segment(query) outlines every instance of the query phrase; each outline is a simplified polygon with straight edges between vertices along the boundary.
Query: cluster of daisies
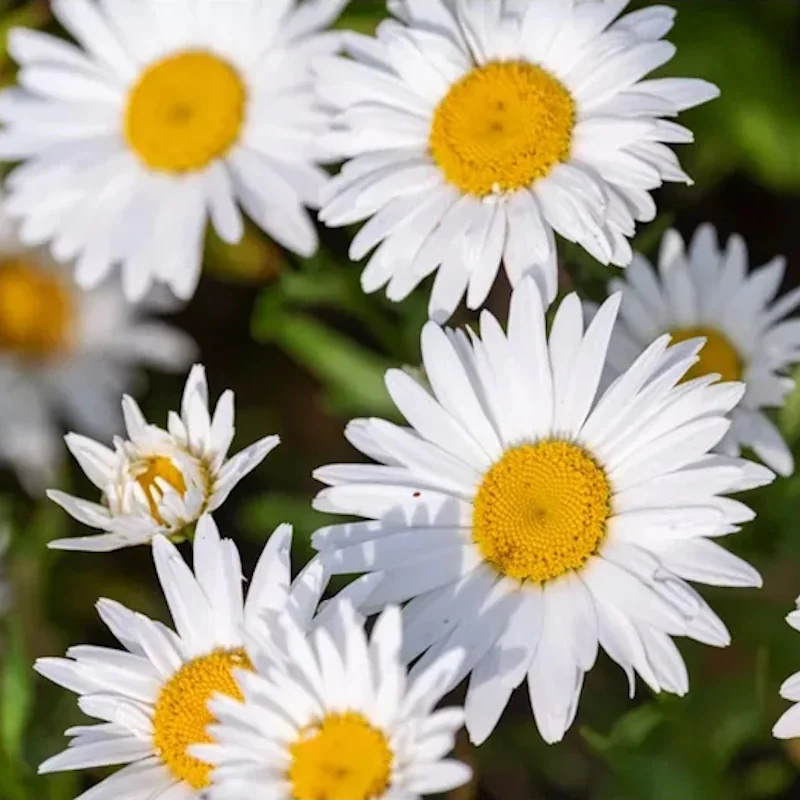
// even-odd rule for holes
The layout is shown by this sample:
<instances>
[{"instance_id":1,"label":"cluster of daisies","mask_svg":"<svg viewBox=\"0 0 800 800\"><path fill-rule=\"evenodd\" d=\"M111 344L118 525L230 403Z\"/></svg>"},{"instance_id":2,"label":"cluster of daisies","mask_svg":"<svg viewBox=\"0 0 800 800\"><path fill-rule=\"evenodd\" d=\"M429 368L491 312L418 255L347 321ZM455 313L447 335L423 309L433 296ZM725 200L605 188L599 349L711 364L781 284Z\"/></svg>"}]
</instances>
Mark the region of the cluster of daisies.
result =
<instances>
[{"instance_id":1,"label":"cluster of daisies","mask_svg":"<svg viewBox=\"0 0 800 800\"><path fill-rule=\"evenodd\" d=\"M121 648L73 646L64 657L39 659L38 672L78 695L81 710L97 722L68 730L70 747L41 765L41 772L125 765L81 796L84 800L409 800L464 785L470 769L448 756L462 724L477 745L493 733L512 694L524 681L538 730L547 742L558 742L574 722L585 676L602 648L626 673L633 694L637 676L656 692L688 692L688 674L674 637L689 637L717 648L730 643L727 627L690 583L756 588L757 572L719 543L754 517L737 495L794 469L791 454L767 411L781 406L794 385L788 370L800 360L800 322L786 319L800 305L800 290L779 296L785 264L779 259L753 270L739 237L720 243L712 226L702 226L687 247L676 231L664 236L657 267L630 250L636 223L653 220L652 190L669 181L690 183L670 146L693 140L673 118L717 96L716 86L691 78L647 78L675 53L668 34L675 13L663 5L623 14L628 0L393 0L374 37L330 29L347 0L51 0L52 11L76 43L31 30L11 30L8 49L20 65L18 86L0 94L0 157L18 163L6 177L0 227L0 454L33 484L49 484L58 457L57 415L93 437L71 433L67 447L95 487L93 499L48 492L70 515L93 531L51 543L52 548L106 552L138 544L149 547L171 616L173 629L104 598L96 606ZM141 362L181 371L193 360L194 343L146 314L170 296L188 301L199 280L207 223L226 242L238 242L246 217L299 257L310 256L318 246L311 210L328 227L363 223L350 246L350 258L367 259L361 282L399 302L431 275L429 320L420 335L424 378L390 370L385 385L406 425L375 418L351 421L345 436L369 463L335 464L318 469L315 509L356 519L317 530L316 555L292 581L289 526L282 525L269 538L246 591L237 545L221 536L211 516L279 442L271 435L229 456L234 434L233 393L225 391L211 411L204 367L195 365L165 429L148 422L130 395L121 400L126 436L107 446L120 398ZM557 303L557 236L584 247L600 263L626 267L601 306L584 303L575 293ZM443 327L460 302L480 310L502 265L513 288L506 327L487 310L476 329ZM776 736L800 736L800 705L777 723ZM436 709L445 693L467 681L464 706ZM357 575L340 593L322 602L331 575ZM783 687L785 698L800 702L800 675ZM192 566L175 546L190 539Z\"/></svg>"}]
</instances>

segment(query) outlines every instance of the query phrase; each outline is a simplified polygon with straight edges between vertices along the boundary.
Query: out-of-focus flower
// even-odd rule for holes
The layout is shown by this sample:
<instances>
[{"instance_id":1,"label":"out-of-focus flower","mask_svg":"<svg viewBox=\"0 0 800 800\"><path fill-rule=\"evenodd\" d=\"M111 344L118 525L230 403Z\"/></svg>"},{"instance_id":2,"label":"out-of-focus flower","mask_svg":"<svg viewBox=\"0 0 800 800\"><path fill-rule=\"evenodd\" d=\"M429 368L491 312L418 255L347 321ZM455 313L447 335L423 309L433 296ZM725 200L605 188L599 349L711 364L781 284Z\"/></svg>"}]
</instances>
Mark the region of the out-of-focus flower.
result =
<instances>
[{"instance_id":1,"label":"out-of-focus flower","mask_svg":"<svg viewBox=\"0 0 800 800\"><path fill-rule=\"evenodd\" d=\"M454 682L471 673L465 706L467 727L474 742L482 742L492 732L513 690L527 677L534 717L545 741L559 741L574 720L585 673L592 668L600 645L626 672L633 692L636 672L655 691L688 692L687 670L672 637L685 636L719 647L730 643L726 627L686 581L733 586L760 586L759 573L715 542L754 516L748 507L723 495L770 481L775 476L763 466L709 452L729 430L727 415L745 392L742 383L709 384L703 379L679 383L697 360L698 341L668 347L669 336L657 340L605 393L598 390L620 297L609 298L584 333L581 301L573 293L561 303L547 337L543 303L533 280L525 278L513 293L507 334L492 315L483 311L479 336L428 324L422 332L422 354L432 396L401 370L387 373L387 388L411 429L378 419L354 421L346 430L350 443L379 464L344 464L320 468L315 475L327 485L314 502L317 510L363 517L368 521L328 526L312 539L328 569L335 573L367 572L361 579L375 583L358 605L365 614L406 599L403 656L416 662L412 676L450 648L463 648L467 654Z\"/></svg>"},{"instance_id":2,"label":"out-of-focus flower","mask_svg":"<svg viewBox=\"0 0 800 800\"><path fill-rule=\"evenodd\" d=\"M673 56L676 47L661 39L672 28L675 11L660 5L619 16L627 0L588 2L528 0L504 4L499 0L395 0L388 5L400 20L382 23L375 39L352 33L346 40L347 57L322 58L318 67L320 97L340 113L328 141L350 160L326 189L320 219L334 227L370 219L352 242L350 258L361 259L377 246L363 274L362 285L368 293L386 286L387 297L400 301L437 269L428 311L434 319L448 319L465 293L468 307L481 307L503 262L512 285L531 272L549 303L555 297L557 281L555 232L580 245L604 264L629 264L636 221L652 221L657 210L649 192L667 181L690 182L669 145L692 141L692 132L666 118L718 96L717 87L697 79L642 79Z\"/></svg>"},{"instance_id":3,"label":"out-of-focus flower","mask_svg":"<svg viewBox=\"0 0 800 800\"><path fill-rule=\"evenodd\" d=\"M208 390L204 366L195 365L187 378L180 414L169 412L168 431L147 422L135 401L129 396L123 397L122 406L129 439L115 438L113 450L84 436L70 434L65 438L68 447L90 480L102 492L102 504L83 500L56 490L49 491L48 496L79 521L106 533L51 541L49 546L56 549L104 552L146 543L158 534L179 535L203 515L220 507L236 484L256 467L279 442L279 436L267 436L228 459L228 452L234 436L234 396L229 389L219 399L212 418L209 409Z\"/></svg>"},{"instance_id":4,"label":"out-of-focus flower","mask_svg":"<svg viewBox=\"0 0 800 800\"><path fill-rule=\"evenodd\" d=\"M67 270L54 262L43 248L29 248L20 241L16 224L0 214L0 461L13 465L29 492L40 492L54 480L54 472L63 454L61 418L78 430L97 437L110 437L121 428L118 399L122 392L130 389L138 365L147 365L171 371L183 370L195 354L195 346L189 337L168 324L145 317L143 311L131 308L115 282L87 293L77 288Z\"/></svg>"},{"instance_id":5,"label":"out-of-focus flower","mask_svg":"<svg viewBox=\"0 0 800 800\"><path fill-rule=\"evenodd\" d=\"M195 746L191 752L215 766L209 796L213 800L239 800L245 797L268 797L272 800L310 800L323 797L332 800L418 800L422 795L439 794L467 783L472 773L467 765L444 757L454 748L454 734L463 723L463 708L434 710L464 653L447 653L414 681L407 684L406 669L400 660L401 620L397 608L387 609L377 621L368 641L361 620L347 601L337 602L330 627L320 626L309 636L287 615L274 617L266 639L252 642L255 671L236 673L243 697L217 697L209 706L218 722L209 728L213 744Z\"/></svg>"},{"instance_id":6,"label":"out-of-focus flower","mask_svg":"<svg viewBox=\"0 0 800 800\"><path fill-rule=\"evenodd\" d=\"M26 161L9 175L7 210L22 219L21 235L28 244L50 242L53 255L61 261L76 259L76 280L84 287L94 286L119 262L126 297L140 300L154 281L164 282L180 298L191 298L199 278L207 218L225 242L237 242L243 234L243 219L238 206L276 241L298 254L310 256L317 248L316 230L305 208L314 205L327 176L320 166L319 136L327 129L328 116L315 105L310 64L314 57L336 51L338 36L321 30L333 21L347 0L306 0L300 3L253 0L98 0L52 0L53 13L81 47L33 30L17 29L10 33L9 50L20 65L19 86L0 96L0 158Z\"/></svg>"},{"instance_id":7,"label":"out-of-focus flower","mask_svg":"<svg viewBox=\"0 0 800 800\"><path fill-rule=\"evenodd\" d=\"M36 661L37 672L79 695L79 708L101 724L72 728L67 734L73 737L67 750L41 764L40 773L119 765L129 765L90 790L96 799L169 797L183 800L199 796L208 785L211 767L190 754L191 746L211 741L206 728L213 721L207 701L218 692L242 699L232 671L253 668L247 640L258 634L267 611L285 611L300 628L308 627L327 582L319 561L312 561L290 587L291 526L283 525L268 540L243 600L241 563L238 551L232 540L222 540L211 517L201 518L194 544L194 572L187 565L175 547L162 535L153 540L153 553L158 576L173 619L175 631L108 599L98 601L99 615L126 650L89 646L70 647L65 658L46 658Z\"/></svg>"},{"instance_id":8,"label":"out-of-focus flower","mask_svg":"<svg viewBox=\"0 0 800 800\"><path fill-rule=\"evenodd\" d=\"M765 464L785 477L794 471L794 459L781 434L761 409L781 407L795 383L785 372L800 360L800 321L784 319L800 305L800 288L776 299L785 273L785 258L777 257L762 267L748 271L748 253L743 239L732 235L723 251L719 246L715 229L709 224L697 229L687 253L682 237L672 229L663 238L657 272L645 258L637 254L622 278L611 281L610 290L623 292L620 318L609 347L609 365L620 373L659 335L670 332L674 343L697 337L706 339L698 361L687 374L687 378L703 377L711 384L716 373L722 380L740 380L748 386L742 402L731 412L732 428L715 450L736 457L742 447L750 447Z\"/></svg>"}]
</instances>

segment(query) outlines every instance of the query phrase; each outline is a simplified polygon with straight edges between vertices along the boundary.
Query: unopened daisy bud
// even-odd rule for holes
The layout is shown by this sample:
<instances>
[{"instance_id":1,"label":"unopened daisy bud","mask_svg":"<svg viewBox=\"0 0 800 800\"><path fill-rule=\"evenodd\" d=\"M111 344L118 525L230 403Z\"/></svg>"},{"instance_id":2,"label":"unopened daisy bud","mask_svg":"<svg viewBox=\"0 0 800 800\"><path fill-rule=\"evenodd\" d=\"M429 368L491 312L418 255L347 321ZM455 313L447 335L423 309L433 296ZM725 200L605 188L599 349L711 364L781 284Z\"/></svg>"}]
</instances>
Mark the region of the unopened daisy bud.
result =
<instances>
[{"instance_id":1,"label":"unopened daisy bud","mask_svg":"<svg viewBox=\"0 0 800 800\"><path fill-rule=\"evenodd\" d=\"M742 587L761 585L759 573L718 543L755 515L747 506L726 496L775 477L766 467L710 453L731 426L727 416L743 396L743 383L680 382L695 363L700 344L686 342L670 348L667 335L657 340L608 388L600 384L621 297L609 297L585 331L578 295L568 295L557 309L548 335L543 300L533 280L524 278L514 291L507 330L486 310L482 314L479 334L445 330L430 321L422 331L422 354L431 392L397 369L386 374L387 388L408 427L377 419L355 420L346 429L351 444L376 463L331 465L317 470L316 477L326 485L314 502L319 511L362 517L364 521L332 525L316 531L312 542L332 573L367 573L347 588L360 595L358 609L367 614L406 600L403 657L415 662L411 676L423 671L444 649L463 648L467 655L452 684L470 676L465 705L466 726L474 742L483 742L496 726L514 688L527 681L535 720L545 741L558 742L575 719L584 676L593 666L600 646L625 670L633 690L636 673L655 691L686 694L689 674L672 637L685 636L720 647L730 642L725 626L687 581Z\"/></svg>"},{"instance_id":2,"label":"unopened daisy bud","mask_svg":"<svg viewBox=\"0 0 800 800\"><path fill-rule=\"evenodd\" d=\"M81 499L56 490L49 491L48 496L79 521L105 533L52 541L49 546L55 549L105 552L149 542L158 534L176 537L184 533L204 514L220 507L236 484L262 462L266 455L279 444L279 436L267 436L228 459L228 453L234 434L234 399L231 390L222 393L212 417L210 413L205 368L197 364L191 371L186 382L180 414L170 411L166 430L147 422L135 401L126 395L122 401L128 439L115 438L113 449L85 437L71 434L66 437L67 445L89 479L101 493L101 503Z\"/></svg>"},{"instance_id":3,"label":"unopened daisy bud","mask_svg":"<svg viewBox=\"0 0 800 800\"><path fill-rule=\"evenodd\" d=\"M207 728L214 720L208 701L219 693L243 699L236 673L252 670L256 659L247 642L260 636L266 614L284 611L301 630L311 626L320 599L328 579L318 559L311 562L290 585L291 526L283 524L270 536L243 598L241 561L234 542L221 538L214 521L207 515L198 522L192 570L172 543L160 535L153 542L153 553L158 576L173 619L174 631L109 599L97 602L98 614L125 650L80 645L67 650L67 658L41 658L36 663L36 670L48 679L79 695L79 706L87 715L107 722L70 728L70 747L40 765L40 774L117 765L127 765L89 791L96 797L160 797L202 798L209 785L212 766L191 754L195 745L212 742Z\"/></svg>"},{"instance_id":4,"label":"unopened daisy bud","mask_svg":"<svg viewBox=\"0 0 800 800\"><path fill-rule=\"evenodd\" d=\"M189 752L214 766L209 800L239 800L243 797L268 797L274 800L389 800L400 797L415 800L423 796L447 792L468 782L472 773L468 766L445 756L454 749L456 731L463 725L463 708L434 710L465 654L456 650L444 654L414 681L407 681L406 669L400 659L402 641L401 618L397 608L388 608L377 620L369 638L349 599L335 598L318 617L315 629L307 635L286 612L274 616L263 637L252 642L256 670L238 674L242 697L218 696L210 704L217 721L209 730L213 743L195 746Z\"/></svg>"}]
</instances>

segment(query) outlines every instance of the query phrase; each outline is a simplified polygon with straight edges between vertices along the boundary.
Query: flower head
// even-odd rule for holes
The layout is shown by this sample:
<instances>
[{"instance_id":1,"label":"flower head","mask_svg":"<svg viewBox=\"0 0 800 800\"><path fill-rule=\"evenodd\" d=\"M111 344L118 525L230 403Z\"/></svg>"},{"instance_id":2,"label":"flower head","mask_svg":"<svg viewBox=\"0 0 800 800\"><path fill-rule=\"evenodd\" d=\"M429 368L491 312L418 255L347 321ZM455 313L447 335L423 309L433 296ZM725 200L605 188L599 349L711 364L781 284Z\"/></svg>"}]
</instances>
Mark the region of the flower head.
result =
<instances>
[{"instance_id":1,"label":"flower head","mask_svg":"<svg viewBox=\"0 0 800 800\"><path fill-rule=\"evenodd\" d=\"M207 219L224 241L236 243L244 233L241 209L276 241L302 256L312 255L317 245L316 231L305 207L314 206L327 175L317 163L324 157L317 140L328 126L328 116L314 101L310 63L316 56L337 50L338 36L321 31L333 21L347 0L305 0L301 3L252 0L169 0L52 0L53 14L77 42L77 47L35 30L17 29L10 34L9 51L20 65L19 86L0 96L0 159L25 162L9 175L7 210L22 221L21 236L30 245L49 242L54 256L61 261L76 259L76 279L84 287L95 286L119 263L125 292L132 302L141 299L155 280L165 284L180 298L191 298L199 278Z\"/></svg>"},{"instance_id":2,"label":"flower head","mask_svg":"<svg viewBox=\"0 0 800 800\"><path fill-rule=\"evenodd\" d=\"M374 250L361 278L368 293L384 287L389 298L400 301L430 274L436 272L428 311L436 319L448 319L464 295L470 309L482 306L502 262L513 286L528 272L536 278L548 303L556 296L556 234L579 244L604 264L627 265L632 255L629 241L637 221L651 221L656 213L650 192L666 181L690 182L669 145L693 141L691 131L666 118L718 96L718 89L705 81L693 79L645 79L650 72L670 60L676 48L662 39L672 27L675 12L661 5L620 16L627 0L580 3L569 0L453 0L398 0L388 5L399 19L380 24L375 40L352 33L345 41L350 58L332 56L319 60L319 96L339 112L328 141L349 160L325 191L321 219L332 227L368 220L354 240L349 255L358 261Z\"/></svg>"},{"instance_id":3,"label":"flower head","mask_svg":"<svg viewBox=\"0 0 800 800\"><path fill-rule=\"evenodd\" d=\"M214 720L207 703L217 692L241 698L241 692L233 676L236 670L253 669L248 641L259 634L268 611L284 610L300 628L310 625L327 580L318 560L312 561L290 586L291 526L280 526L266 544L244 600L239 552L231 540L221 539L213 520L207 515L200 520L194 544L194 571L189 568L173 544L160 534L152 544L158 574L176 631L107 599L98 602L100 616L125 650L88 646L71 647L66 658L42 658L35 663L38 673L79 695L80 710L101 723L70 729L70 747L41 765L40 773L127 764L93 790L97 797L133 796L154 797L172 791L181 798L198 797L210 784L211 765L191 755L192 746L212 741L206 728Z\"/></svg>"},{"instance_id":4,"label":"flower head","mask_svg":"<svg viewBox=\"0 0 800 800\"><path fill-rule=\"evenodd\" d=\"M274 615L262 648L253 642L255 670L238 673L242 697L217 697L210 706L218 722L209 729L215 743L195 747L192 752L216 766L212 775L211 800L224 800L261 795L280 800L388 800L399 797L418 800L421 796L449 791L469 781L470 769L459 762L444 758L454 747L454 735L463 722L463 710L457 707L433 711L463 654L454 651L441 658L413 682L406 683L406 669L400 661L401 621L397 608L387 609L375 624L369 640L348 599L334 599L312 633L303 632L288 614Z\"/></svg>"},{"instance_id":5,"label":"flower head","mask_svg":"<svg viewBox=\"0 0 800 800\"><path fill-rule=\"evenodd\" d=\"M795 321L785 319L800 303L800 288L777 298L785 272L785 258L779 257L749 272L747 248L741 237L733 235L721 249L714 226L704 225L697 230L687 251L679 233L668 230L662 242L657 273L645 258L637 254L622 278L611 281L610 288L623 294L619 323L610 342L609 362L615 371L625 370L656 336L669 332L675 342L699 337L705 340L697 362L687 375L687 379L716 374L723 380L740 380L748 387L742 401L731 413L732 427L716 449L723 454L738 455L742 446L750 448L771 468L784 476L791 474L795 466L791 452L764 409L781 407L795 384L786 372L800 360L800 329Z\"/></svg>"},{"instance_id":6,"label":"flower head","mask_svg":"<svg viewBox=\"0 0 800 800\"><path fill-rule=\"evenodd\" d=\"M730 428L726 416L742 397L744 385L732 382L713 385L704 377L680 383L698 359L699 342L685 342L670 348L668 335L657 340L604 392L599 387L620 298L610 297L584 332L581 302L572 294L561 303L547 336L542 298L529 277L514 290L507 332L484 310L479 333L444 330L430 321L422 332L422 354L432 394L400 370L387 373L387 388L410 428L379 419L356 420L346 428L349 441L378 464L343 464L320 468L315 475L327 485L314 502L318 510L363 517L367 521L333 525L317 531L313 540L325 565L334 573L366 572L370 587L358 606L366 614L405 600L403 658L416 661L412 677L450 648L463 648L467 654L453 682L470 675L465 707L467 727L474 741L481 742L492 732L513 690L527 678L534 716L543 738L558 741L573 722L585 673L593 666L600 645L626 672L633 690L636 672L654 691L687 692L689 676L672 636L686 636L720 647L730 642L726 627L686 581L735 586L760 586L759 574L716 542L754 516L747 506L724 495L772 480L771 471L741 459L709 454Z\"/></svg>"},{"instance_id":7,"label":"flower head","mask_svg":"<svg viewBox=\"0 0 800 800\"><path fill-rule=\"evenodd\" d=\"M186 382L180 415L170 411L167 430L148 423L134 400L126 395L122 403L129 439L116 438L112 449L83 436L71 434L66 437L68 447L88 477L102 493L102 504L86 501L56 490L49 491L48 496L79 521L106 533L52 541L49 546L57 549L107 551L149 542L156 534L179 535L206 513L219 508L239 481L254 469L279 442L278 436L265 437L228 459L228 452L234 436L233 394L229 389L220 397L212 417L209 411L208 390L204 366L196 365L191 371Z\"/></svg>"}]
</instances>

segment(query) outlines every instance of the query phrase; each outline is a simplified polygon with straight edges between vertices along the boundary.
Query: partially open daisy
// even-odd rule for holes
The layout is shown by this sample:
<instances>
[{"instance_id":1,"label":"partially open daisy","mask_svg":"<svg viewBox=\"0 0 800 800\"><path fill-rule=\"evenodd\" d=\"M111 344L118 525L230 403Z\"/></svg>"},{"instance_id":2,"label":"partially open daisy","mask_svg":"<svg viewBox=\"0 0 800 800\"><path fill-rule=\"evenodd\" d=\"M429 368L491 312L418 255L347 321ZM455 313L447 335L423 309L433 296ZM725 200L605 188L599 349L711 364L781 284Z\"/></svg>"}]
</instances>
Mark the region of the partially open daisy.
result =
<instances>
[{"instance_id":1,"label":"partially open daisy","mask_svg":"<svg viewBox=\"0 0 800 800\"><path fill-rule=\"evenodd\" d=\"M304 257L315 252L317 234L304 206L314 206L327 174L319 167L318 136L327 128L327 115L315 106L310 65L314 57L336 51L338 38L322 31L336 16L347 0L263 1L259 0L52 0L53 13L80 47L37 31L18 29L10 33L9 50L21 67L18 86L0 96L0 159L26 161L7 178L7 210L22 219L22 237L30 243L50 242L54 257L63 261L77 258L76 278L84 288L98 284L115 264L120 264L126 296L138 301L154 281L164 282L182 299L192 296L199 276L207 218L225 242L238 242L244 229L240 208L276 241Z\"/></svg>"},{"instance_id":2,"label":"partially open daisy","mask_svg":"<svg viewBox=\"0 0 800 800\"><path fill-rule=\"evenodd\" d=\"M674 46L660 39L672 28L674 11L662 5L618 17L628 1L521 0L513 5L496 0L397 0L388 6L402 20L382 23L375 40L352 33L346 41L350 58L322 58L318 67L320 97L339 112L329 140L349 161L326 189L320 218L332 227L370 219L352 242L350 257L360 260L375 248L361 279L366 292L385 288L390 299L401 300L436 269L429 311L436 320L448 318L465 294L470 309L482 306L502 262L513 285L530 271L549 303L555 297L557 280L555 232L582 246L603 264L627 265L636 221L650 221L656 213L650 192L665 181L689 182L669 145L692 141L691 131L664 118L718 96L717 88L701 79L642 79L673 56Z\"/></svg>"},{"instance_id":3,"label":"partially open daisy","mask_svg":"<svg viewBox=\"0 0 800 800\"><path fill-rule=\"evenodd\" d=\"M773 728L773 734L776 738L785 739L800 738L800 671L786 680L780 688L780 696L794 704L781 717ZM796 630L800 631L800 597L796 603L796 609L789 614L786 619L789 625Z\"/></svg>"},{"instance_id":4,"label":"partially open daisy","mask_svg":"<svg viewBox=\"0 0 800 800\"><path fill-rule=\"evenodd\" d=\"M109 438L123 426L118 403L120 393L132 389L139 363L172 371L185 369L196 351L191 338L167 324L145 317L144 309L136 310L127 304L116 282L87 293L80 290L67 272L42 249L26 247L19 239L17 226L0 213L0 461L14 467L27 490L39 494L53 479L64 454L61 425L62 418L84 434Z\"/></svg>"},{"instance_id":5,"label":"partially open daisy","mask_svg":"<svg viewBox=\"0 0 800 800\"><path fill-rule=\"evenodd\" d=\"M800 328L795 320L784 319L800 305L800 288L776 298L785 274L785 259L779 256L763 266L748 272L748 253L743 239L734 234L723 249L719 246L715 229L709 224L697 229L687 253L682 237L674 230L667 232L662 242L657 273L646 259L637 254L623 279L612 280L609 288L623 293L619 322L611 341L608 360L612 368L622 372L660 334L668 332L676 342L702 336L705 340L698 362L687 375L688 379L716 373L724 380L743 381L748 388L741 403L731 412L732 428L716 449L725 454L738 455L742 446L749 448L772 469L784 476L794 472L793 456L777 428L762 409L781 407L795 382L785 373L800 360Z\"/></svg>"},{"instance_id":6,"label":"partially open daisy","mask_svg":"<svg viewBox=\"0 0 800 800\"><path fill-rule=\"evenodd\" d=\"M211 417L205 368L197 364L190 372L185 387L180 415L170 411L167 430L147 423L136 402L128 396L123 397L122 405L129 439L115 438L113 450L86 437L73 434L66 436L67 445L89 479L102 492L102 504L77 498L60 491L50 490L47 495L79 521L105 533L51 541L49 547L57 549L95 551L109 551L149 542L156 534L179 535L206 513L219 508L239 481L253 470L279 442L278 436L265 437L228 459L228 452L234 436L234 397L229 389L220 398Z\"/></svg>"},{"instance_id":7,"label":"partially open daisy","mask_svg":"<svg viewBox=\"0 0 800 800\"><path fill-rule=\"evenodd\" d=\"M208 729L215 743L193 747L192 752L214 766L210 800L239 800L246 797L286 800L418 800L422 795L443 793L468 782L472 771L460 762L444 758L453 748L455 732L463 725L463 708L450 708L434 711L463 654L451 651L410 684L400 659L401 621L397 608L387 609L376 622L369 640L349 601L341 601L331 610L329 626L318 625L308 637L287 614L274 618L262 650L253 640L254 670L236 673L243 697L218 697L209 706L218 722Z\"/></svg>"},{"instance_id":8,"label":"partially open daisy","mask_svg":"<svg viewBox=\"0 0 800 800\"><path fill-rule=\"evenodd\" d=\"M190 754L192 746L211 741L206 727L213 721L207 701L217 693L243 697L232 673L253 668L246 641L259 632L268 611L285 611L301 629L309 625L327 581L319 562L313 560L290 587L291 526L280 526L267 543L243 600L241 564L238 551L231 540L222 540L212 519L206 515L199 523L194 545L194 572L187 566L176 547L161 535L152 542L155 564L176 631L107 599L98 601L99 615L126 650L89 646L72 647L65 658L44 658L36 661L37 672L79 695L79 708L101 724L71 728L66 734L73 737L67 750L40 765L40 773L129 764L82 796L95 800L198 797L209 784L211 766Z\"/></svg>"},{"instance_id":9,"label":"partially open daisy","mask_svg":"<svg viewBox=\"0 0 800 800\"><path fill-rule=\"evenodd\" d=\"M534 282L526 277L513 294L507 335L492 314L482 312L481 337L428 324L422 332L422 353L432 395L402 371L389 371L386 383L392 398L411 429L378 419L352 421L346 432L351 444L379 463L334 465L318 469L316 477L330 486L316 497L317 510L365 517L368 521L323 527L312 539L326 566L335 573L366 572L375 585L358 606L366 613L405 599L404 658L412 660L424 653L413 671L423 669L442 652L457 646L468 652L456 680L471 673L466 703L466 724L474 741L482 742L494 727L512 692L527 676L534 716L544 739L557 742L574 720L584 675L594 663L599 643L632 679L636 671L654 691L687 692L686 666L671 638L677 634L722 647L730 641L724 625L684 579L717 585L758 586L757 572L714 541L754 516L748 507L722 495L772 480L771 471L740 459L707 455L728 430L726 415L740 399L745 386L702 378L679 383L697 360L698 342L686 342L668 349L669 336L658 339L605 393L597 391L620 298L608 299L584 333L581 303L574 293L561 302L548 338L542 300Z\"/></svg>"}]
</instances>

